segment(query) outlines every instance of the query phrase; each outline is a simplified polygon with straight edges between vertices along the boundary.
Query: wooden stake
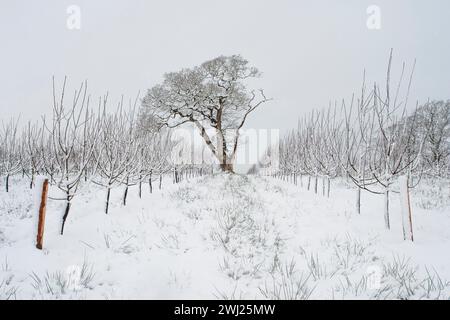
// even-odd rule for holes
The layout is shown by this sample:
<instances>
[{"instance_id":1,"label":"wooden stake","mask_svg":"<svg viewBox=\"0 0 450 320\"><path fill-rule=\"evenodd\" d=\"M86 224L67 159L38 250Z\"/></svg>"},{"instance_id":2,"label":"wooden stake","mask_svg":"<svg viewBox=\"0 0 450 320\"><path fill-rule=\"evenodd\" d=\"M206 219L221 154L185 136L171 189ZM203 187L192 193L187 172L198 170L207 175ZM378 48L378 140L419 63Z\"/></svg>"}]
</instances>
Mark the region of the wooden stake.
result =
<instances>
[{"instance_id":1,"label":"wooden stake","mask_svg":"<svg viewBox=\"0 0 450 320\"><path fill-rule=\"evenodd\" d=\"M37 233L37 242L36 246L37 248L42 250L43 246L43 240L44 230L45 220L46 206L48 190L48 179L45 179L43 183L40 206L39 211L38 232Z\"/></svg>"},{"instance_id":2,"label":"wooden stake","mask_svg":"<svg viewBox=\"0 0 450 320\"><path fill-rule=\"evenodd\" d=\"M400 200L401 204L402 222L404 240L409 240L414 241L412 221L412 214L410 198L408 183L408 176L403 176L399 178L400 186Z\"/></svg>"}]
</instances>

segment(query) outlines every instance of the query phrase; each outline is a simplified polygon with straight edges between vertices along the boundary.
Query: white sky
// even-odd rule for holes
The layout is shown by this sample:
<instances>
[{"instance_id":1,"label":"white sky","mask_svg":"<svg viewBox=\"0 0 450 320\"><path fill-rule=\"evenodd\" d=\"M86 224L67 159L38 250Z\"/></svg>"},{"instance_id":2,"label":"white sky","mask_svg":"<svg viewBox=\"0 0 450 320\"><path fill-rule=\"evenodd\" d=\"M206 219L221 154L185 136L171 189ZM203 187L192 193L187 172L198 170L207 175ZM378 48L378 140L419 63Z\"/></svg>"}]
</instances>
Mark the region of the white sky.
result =
<instances>
[{"instance_id":1,"label":"white sky","mask_svg":"<svg viewBox=\"0 0 450 320\"><path fill-rule=\"evenodd\" d=\"M366 1L362 0L326 1L199 0L144 1L140 0L116 1L49 1L0 0L0 108L1 118L22 114L22 119L37 118L51 108L51 75L60 80L67 74L72 91L84 79L88 79L92 96L98 96L109 90L112 100L119 99L121 94L132 97L159 82L165 72L193 66L219 55L241 54L264 73L258 83L274 101L249 118L248 128L294 128L298 117L313 108L326 107L330 100L347 98L360 87L364 67L370 79L383 81L389 49L394 48L394 68L399 69L403 60L410 65L417 57L417 65L411 100L442 99L450 98L450 0L420 1ZM66 27L67 7L74 4L81 8L81 30L70 30ZM381 8L381 30L370 30L366 27L367 7L374 4Z\"/></svg>"}]
</instances>

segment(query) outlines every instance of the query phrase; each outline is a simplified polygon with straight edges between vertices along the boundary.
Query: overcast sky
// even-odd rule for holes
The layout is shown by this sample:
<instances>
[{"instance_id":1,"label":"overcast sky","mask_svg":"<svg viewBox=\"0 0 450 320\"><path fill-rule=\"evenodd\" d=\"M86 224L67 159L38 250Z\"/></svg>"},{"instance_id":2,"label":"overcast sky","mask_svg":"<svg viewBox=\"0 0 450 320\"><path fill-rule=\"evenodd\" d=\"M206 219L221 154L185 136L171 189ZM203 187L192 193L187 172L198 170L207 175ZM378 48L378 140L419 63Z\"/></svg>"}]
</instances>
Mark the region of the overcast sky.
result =
<instances>
[{"instance_id":1,"label":"overcast sky","mask_svg":"<svg viewBox=\"0 0 450 320\"><path fill-rule=\"evenodd\" d=\"M121 94L134 97L139 90L143 92L160 81L163 73L197 65L208 59L221 55L240 54L261 70L263 75L256 85L263 88L274 100L250 118L247 126L261 128L293 128L298 117L313 108L326 107L330 100L347 98L360 87L363 68L371 80L383 81L390 47L394 48L394 68L398 70L404 60L410 66L417 57L417 65L411 99L450 99L450 0L420 1L376 1L350 0L342 1L294 0L290 1L234 0L176 0L152 1L148 0L106 1L48 1L0 0L0 111L3 117L21 114L23 119L36 118L51 108L51 76L61 81L64 75L69 76L69 86L73 89L84 79L88 79L92 95L97 96L108 90L112 99L118 99ZM81 11L81 30L69 30L66 25L69 5L77 5ZM369 30L366 24L369 17L366 11L371 4L380 7L381 30Z\"/></svg>"}]
</instances>

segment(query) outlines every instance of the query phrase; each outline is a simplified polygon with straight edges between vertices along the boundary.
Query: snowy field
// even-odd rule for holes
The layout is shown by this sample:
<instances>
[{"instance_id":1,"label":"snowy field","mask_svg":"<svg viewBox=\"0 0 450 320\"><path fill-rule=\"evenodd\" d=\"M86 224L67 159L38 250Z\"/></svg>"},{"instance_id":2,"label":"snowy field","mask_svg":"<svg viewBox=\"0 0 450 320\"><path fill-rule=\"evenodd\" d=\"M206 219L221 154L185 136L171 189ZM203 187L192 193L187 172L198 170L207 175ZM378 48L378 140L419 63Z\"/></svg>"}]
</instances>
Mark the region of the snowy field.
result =
<instances>
[{"instance_id":1,"label":"snowy field","mask_svg":"<svg viewBox=\"0 0 450 320\"><path fill-rule=\"evenodd\" d=\"M391 199L391 230L385 230L383 218L383 197L363 192L361 216L354 213L355 190L344 182L333 181L329 199L299 186L270 177L219 174L174 184L166 178L162 190L155 189L152 195L145 187L142 199L138 198L136 187L130 189L127 206L121 205L122 188L112 189L110 214L104 214L105 190L92 184L83 187L75 198L63 237L59 233L64 203L56 201L48 201L43 251L35 249L36 221L35 194L27 188L28 182L19 178L13 179L10 192L0 191L0 299L264 299L450 299L450 193L447 184L423 182L412 194L415 243L403 240L398 197L394 194ZM51 188L50 197L56 191Z\"/></svg>"}]
</instances>

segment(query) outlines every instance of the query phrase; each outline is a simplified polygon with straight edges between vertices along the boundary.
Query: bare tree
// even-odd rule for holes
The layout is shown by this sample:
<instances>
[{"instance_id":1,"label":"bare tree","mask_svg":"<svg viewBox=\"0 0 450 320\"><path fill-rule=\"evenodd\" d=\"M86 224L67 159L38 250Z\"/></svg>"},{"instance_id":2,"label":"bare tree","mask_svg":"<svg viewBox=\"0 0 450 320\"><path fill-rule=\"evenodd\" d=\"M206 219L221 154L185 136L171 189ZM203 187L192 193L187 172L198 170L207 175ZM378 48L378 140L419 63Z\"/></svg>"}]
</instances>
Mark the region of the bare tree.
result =
<instances>
[{"instance_id":1,"label":"bare tree","mask_svg":"<svg viewBox=\"0 0 450 320\"><path fill-rule=\"evenodd\" d=\"M10 181L10 177L18 173L22 168L22 152L19 134L18 133L18 119L12 119L6 123L2 123L2 128L0 136L1 140L0 151L0 167L1 171L5 177L5 184L6 192L9 192Z\"/></svg>"},{"instance_id":2,"label":"bare tree","mask_svg":"<svg viewBox=\"0 0 450 320\"><path fill-rule=\"evenodd\" d=\"M43 138L43 132L42 128L39 123L34 123L28 122L28 124L22 135L22 142L24 150L24 154L23 169L25 173L29 176L30 180L30 189L34 187L35 181L35 176L40 173L41 161L42 159L40 146Z\"/></svg>"},{"instance_id":3,"label":"bare tree","mask_svg":"<svg viewBox=\"0 0 450 320\"><path fill-rule=\"evenodd\" d=\"M93 154L95 144L98 134L97 125L98 121L89 108L89 97L87 94L87 81L81 84L79 89L75 90L72 102L69 108L65 106L65 97L66 79L65 77L59 99L57 100L57 95L53 78L53 115L51 123L47 123L44 117L44 125L49 134L50 143L49 154L43 155L49 159L45 163L56 166L56 176L54 177L57 187L65 194L64 198L53 198L66 201L65 210L62 219L61 234L63 234L65 225L71 206L72 200L76 194L81 179L85 169L89 162Z\"/></svg>"},{"instance_id":4,"label":"bare tree","mask_svg":"<svg viewBox=\"0 0 450 320\"><path fill-rule=\"evenodd\" d=\"M100 138L96 145L94 155L98 168L98 176L93 179L93 182L106 188L105 214L109 213L109 203L111 191L116 186L121 185L121 181L127 168L132 163L136 161L138 148L130 135L129 137L131 124L129 118L123 108L123 98L114 113L107 113L106 109L107 101L107 95L102 99L103 111L101 116L99 129L100 133Z\"/></svg>"},{"instance_id":5,"label":"bare tree","mask_svg":"<svg viewBox=\"0 0 450 320\"><path fill-rule=\"evenodd\" d=\"M429 137L429 153L432 162L446 156L446 136L448 128L448 111L441 107L438 112L446 112L446 116L441 116L441 121L432 120L433 126L426 121L437 116L437 110L426 112L429 118L420 120L423 116L417 111L408 116L408 101L414 70L414 65L404 88L406 64L403 64L398 82L393 91L391 81L392 50L390 51L385 90L376 83L370 89L366 87L365 72L361 93L356 99L353 94L349 105L343 99L341 111L342 117L338 116L337 105L321 111L315 111L300 120L296 130L287 134L280 143L280 173L282 178L294 174L294 183L296 183L296 171L309 174L308 191L311 184L311 175L315 178L314 189L317 194L318 177L323 177L323 195L326 190L325 180L329 183L331 178L344 175L352 180L357 187L356 200L356 211L360 214L361 200L361 190L384 195L385 204L384 216L386 228L390 229L389 204L389 196L391 192L398 192L394 186L400 176L407 176L409 189L415 185L412 180L413 175L420 177L422 168L420 164L424 147L425 137ZM418 127L423 127L424 134L417 134Z\"/></svg>"},{"instance_id":6,"label":"bare tree","mask_svg":"<svg viewBox=\"0 0 450 320\"><path fill-rule=\"evenodd\" d=\"M174 142L172 139L172 133L170 129L165 128L161 128L158 122L152 115L140 113L137 119L137 135L142 141L142 149L140 154L139 167L140 177L139 181L141 194L141 182L146 178L148 179L149 191L151 194L153 191L153 181L159 181L159 190L162 186L162 177L172 169L173 164L170 160L170 155L174 146Z\"/></svg>"},{"instance_id":7,"label":"bare tree","mask_svg":"<svg viewBox=\"0 0 450 320\"><path fill-rule=\"evenodd\" d=\"M139 156L143 154L139 152L144 142L139 135L137 131L136 125L134 108L129 112L125 114L126 118L126 125L125 130L123 133L123 141L126 147L124 169L121 180L120 179L121 184L125 186L124 193L123 192L122 202L125 207L126 204L129 187L137 184L138 176L142 173L139 169L139 162L140 158Z\"/></svg>"}]
</instances>

